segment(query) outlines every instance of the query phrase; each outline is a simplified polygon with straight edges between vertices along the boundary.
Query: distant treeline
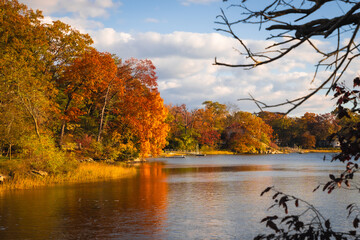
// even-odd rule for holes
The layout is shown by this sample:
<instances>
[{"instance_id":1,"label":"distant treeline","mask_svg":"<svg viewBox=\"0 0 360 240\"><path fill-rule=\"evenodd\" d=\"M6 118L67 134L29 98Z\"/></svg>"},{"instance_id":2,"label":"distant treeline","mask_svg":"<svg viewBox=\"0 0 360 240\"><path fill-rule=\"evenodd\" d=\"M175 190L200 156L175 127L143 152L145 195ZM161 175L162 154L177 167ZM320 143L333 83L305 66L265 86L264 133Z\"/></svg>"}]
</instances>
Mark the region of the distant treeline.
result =
<instances>
[{"instance_id":1,"label":"distant treeline","mask_svg":"<svg viewBox=\"0 0 360 240\"><path fill-rule=\"evenodd\" d=\"M352 123L357 123L360 119L358 114L352 114L350 119L337 119L334 113L323 114L307 113L300 117L289 117L281 113L265 112L261 112L254 114L248 112L238 111L232 111L225 104L221 104L217 102L205 101L203 109L188 110L186 105L167 105L169 111L168 122L170 126L170 131L167 139L168 143L167 148L171 149L186 150L195 150L198 148L205 150L212 149L219 149L230 150L239 153L254 153L265 152L272 148L283 147L300 147L305 149L334 147L338 144L336 139L330 139L330 136L340 130L342 126Z\"/></svg>"}]
</instances>

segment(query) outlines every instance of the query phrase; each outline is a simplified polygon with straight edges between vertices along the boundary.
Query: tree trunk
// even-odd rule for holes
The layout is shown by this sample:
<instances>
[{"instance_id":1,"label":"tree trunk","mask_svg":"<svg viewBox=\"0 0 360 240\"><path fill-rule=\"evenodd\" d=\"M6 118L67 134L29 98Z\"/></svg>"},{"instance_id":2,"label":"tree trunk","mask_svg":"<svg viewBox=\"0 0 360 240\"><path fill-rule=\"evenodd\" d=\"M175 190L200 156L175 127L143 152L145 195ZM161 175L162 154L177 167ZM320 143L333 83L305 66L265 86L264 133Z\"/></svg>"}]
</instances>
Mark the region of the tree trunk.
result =
<instances>
[{"instance_id":1,"label":"tree trunk","mask_svg":"<svg viewBox=\"0 0 360 240\"><path fill-rule=\"evenodd\" d=\"M104 116L105 111L108 99L109 92L110 90L111 82L113 81L111 81L108 86L105 97L104 104L102 108L100 121L98 133L97 140L97 142L100 142L101 138L101 134L103 126Z\"/></svg>"},{"instance_id":2,"label":"tree trunk","mask_svg":"<svg viewBox=\"0 0 360 240\"><path fill-rule=\"evenodd\" d=\"M40 135L39 128L36 116L35 115L34 108L30 105L32 104L27 104L24 98L21 94L19 90L19 95L24 105L26 110L28 111L32 118L34 123L35 129L35 131L39 139L40 139Z\"/></svg>"},{"instance_id":3,"label":"tree trunk","mask_svg":"<svg viewBox=\"0 0 360 240\"><path fill-rule=\"evenodd\" d=\"M60 136L59 144L60 146L61 147L63 143L63 140L65 128L66 124L64 119L62 122Z\"/></svg>"},{"instance_id":4,"label":"tree trunk","mask_svg":"<svg viewBox=\"0 0 360 240\"><path fill-rule=\"evenodd\" d=\"M63 139L66 125L66 121L64 119L62 122L60 136L59 144L60 146L61 147L63 143ZM70 103L72 99L72 98L69 94L68 96L68 100L64 110L64 114L67 111L70 105Z\"/></svg>"},{"instance_id":5,"label":"tree trunk","mask_svg":"<svg viewBox=\"0 0 360 240\"><path fill-rule=\"evenodd\" d=\"M40 139L40 135L38 123L36 118L34 114L30 112L31 116L32 116L35 128L35 131L38 138Z\"/></svg>"},{"instance_id":6,"label":"tree trunk","mask_svg":"<svg viewBox=\"0 0 360 240\"><path fill-rule=\"evenodd\" d=\"M11 150L12 148L12 144L9 144L9 159L11 162L12 158L12 154Z\"/></svg>"}]
</instances>

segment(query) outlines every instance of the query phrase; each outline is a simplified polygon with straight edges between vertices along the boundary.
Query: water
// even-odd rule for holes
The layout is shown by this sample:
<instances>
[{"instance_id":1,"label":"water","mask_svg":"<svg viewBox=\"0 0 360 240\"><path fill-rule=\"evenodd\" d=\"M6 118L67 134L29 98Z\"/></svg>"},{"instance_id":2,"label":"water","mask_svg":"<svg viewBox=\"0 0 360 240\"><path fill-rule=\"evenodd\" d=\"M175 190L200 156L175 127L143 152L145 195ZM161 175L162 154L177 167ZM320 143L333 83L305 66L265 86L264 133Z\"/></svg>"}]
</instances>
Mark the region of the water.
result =
<instances>
[{"instance_id":1,"label":"water","mask_svg":"<svg viewBox=\"0 0 360 240\"><path fill-rule=\"evenodd\" d=\"M0 239L251 239L264 230L264 226L259 223L262 218L269 214L266 209L272 204L270 195L261 197L260 192L268 186L275 186L280 190L303 198L312 203L322 211L325 217L337 220L337 229L346 229L350 221L346 217L344 210L349 203L358 201L358 193L350 191L336 191L331 196L321 191L311 192L320 183L326 183L329 172L339 172L343 164L323 162L323 154L289 154L283 155L216 156L199 157L155 159L140 167L138 175L132 178L94 183L59 186L33 190L7 192L0 195Z\"/></svg>"}]
</instances>

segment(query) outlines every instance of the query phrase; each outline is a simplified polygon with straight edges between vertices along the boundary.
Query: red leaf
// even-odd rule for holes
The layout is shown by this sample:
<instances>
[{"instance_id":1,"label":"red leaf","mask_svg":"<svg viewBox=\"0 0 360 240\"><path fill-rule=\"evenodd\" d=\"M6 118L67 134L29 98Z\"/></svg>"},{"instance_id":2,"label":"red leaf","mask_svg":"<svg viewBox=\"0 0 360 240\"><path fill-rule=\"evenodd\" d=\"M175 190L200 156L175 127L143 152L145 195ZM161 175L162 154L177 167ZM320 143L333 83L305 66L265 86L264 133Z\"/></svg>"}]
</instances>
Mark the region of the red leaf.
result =
<instances>
[{"instance_id":1,"label":"red leaf","mask_svg":"<svg viewBox=\"0 0 360 240\"><path fill-rule=\"evenodd\" d=\"M353 84L354 87L359 86L360 86L360 78L358 77L357 77L353 80L354 86Z\"/></svg>"}]
</instances>

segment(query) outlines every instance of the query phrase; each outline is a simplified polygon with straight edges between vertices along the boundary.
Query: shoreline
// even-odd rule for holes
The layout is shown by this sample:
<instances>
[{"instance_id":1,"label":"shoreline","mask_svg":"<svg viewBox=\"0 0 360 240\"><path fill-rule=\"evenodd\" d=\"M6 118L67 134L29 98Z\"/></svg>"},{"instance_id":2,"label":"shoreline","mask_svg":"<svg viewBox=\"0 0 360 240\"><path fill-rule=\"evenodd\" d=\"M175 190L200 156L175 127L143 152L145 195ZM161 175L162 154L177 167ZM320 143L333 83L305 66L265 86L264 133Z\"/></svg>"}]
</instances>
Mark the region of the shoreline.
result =
<instances>
[{"instance_id":1,"label":"shoreline","mask_svg":"<svg viewBox=\"0 0 360 240\"><path fill-rule=\"evenodd\" d=\"M112 179L119 179L129 177L135 175L138 171L133 167L121 164L117 165L111 165L106 163L98 162L94 162L92 163L79 163L79 166L75 170L65 173L50 175L42 176L29 173L16 175L12 178L6 177L0 187L0 191L15 190L36 189L36 188L52 186L60 184L87 183L100 181L104 181Z\"/></svg>"},{"instance_id":2,"label":"shoreline","mask_svg":"<svg viewBox=\"0 0 360 240\"><path fill-rule=\"evenodd\" d=\"M61 184L87 183L110 180L113 179L119 179L134 176L137 172L136 168L133 166L139 163L148 162L146 161L133 161L129 163L111 164L100 162L85 162L79 163L78 167L70 172L45 176L28 173L19 174L11 178L4 175L4 180L0 186L0 191L33 189ZM215 150L213 151L208 151L197 154L189 152L174 152L164 153L159 156L161 158L166 158L191 156L222 155L249 155L245 153L234 153L229 151ZM282 151L279 150L275 153L261 153L249 154L252 155L264 155L297 153L301 154L314 153L336 153L340 152L340 149L281 149Z\"/></svg>"},{"instance_id":3,"label":"shoreline","mask_svg":"<svg viewBox=\"0 0 360 240\"><path fill-rule=\"evenodd\" d=\"M282 154L297 153L301 154L312 153L338 153L342 151L339 149L303 149L287 148L277 150L267 153L236 153L229 151L223 150L205 151L198 153L189 152L181 151L175 151L161 154L159 157L163 158L176 157L184 156L209 155L261 155Z\"/></svg>"}]
</instances>

